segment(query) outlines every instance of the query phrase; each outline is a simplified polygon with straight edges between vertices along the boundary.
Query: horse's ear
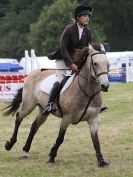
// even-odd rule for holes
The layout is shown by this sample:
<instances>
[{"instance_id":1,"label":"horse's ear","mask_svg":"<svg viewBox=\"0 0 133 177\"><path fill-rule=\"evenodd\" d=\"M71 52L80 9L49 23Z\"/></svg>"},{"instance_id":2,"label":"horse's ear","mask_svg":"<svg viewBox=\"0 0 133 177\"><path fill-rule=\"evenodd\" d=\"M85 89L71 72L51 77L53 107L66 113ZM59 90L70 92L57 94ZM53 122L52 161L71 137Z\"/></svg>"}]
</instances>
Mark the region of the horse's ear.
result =
<instances>
[{"instance_id":1,"label":"horse's ear","mask_svg":"<svg viewBox=\"0 0 133 177\"><path fill-rule=\"evenodd\" d=\"M91 44L87 45L89 46L89 52L95 51L94 50L94 49Z\"/></svg>"},{"instance_id":2,"label":"horse's ear","mask_svg":"<svg viewBox=\"0 0 133 177\"><path fill-rule=\"evenodd\" d=\"M105 48L103 44L99 44L101 45L101 50L105 52L106 52Z\"/></svg>"}]
</instances>

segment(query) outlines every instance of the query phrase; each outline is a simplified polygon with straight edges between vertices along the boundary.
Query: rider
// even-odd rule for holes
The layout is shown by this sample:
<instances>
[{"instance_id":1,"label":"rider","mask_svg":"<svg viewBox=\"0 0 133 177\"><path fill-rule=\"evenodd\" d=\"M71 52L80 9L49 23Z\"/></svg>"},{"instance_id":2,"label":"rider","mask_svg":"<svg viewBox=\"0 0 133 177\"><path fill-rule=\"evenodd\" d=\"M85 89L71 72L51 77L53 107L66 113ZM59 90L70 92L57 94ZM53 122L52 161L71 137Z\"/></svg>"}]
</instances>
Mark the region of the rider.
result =
<instances>
[{"instance_id":1,"label":"rider","mask_svg":"<svg viewBox=\"0 0 133 177\"><path fill-rule=\"evenodd\" d=\"M78 5L74 11L74 14L75 22L65 27L60 40L60 46L58 50L48 55L48 58L56 60L56 69L57 80L54 84L51 90L47 106L44 108L43 113L43 114L53 112L57 111L56 110L56 108L54 106L55 101L57 96L58 96L60 88L60 84L64 77L65 71L66 73L65 69L67 70L68 68L72 70L73 74L74 73L78 71L78 66L74 63L73 58L75 51L75 49L83 48L88 46L88 43L91 43L91 33L89 29L87 28L90 18L92 14L92 8L89 6L79 5L79 7ZM60 70L60 69L64 69L65 70Z\"/></svg>"}]
</instances>

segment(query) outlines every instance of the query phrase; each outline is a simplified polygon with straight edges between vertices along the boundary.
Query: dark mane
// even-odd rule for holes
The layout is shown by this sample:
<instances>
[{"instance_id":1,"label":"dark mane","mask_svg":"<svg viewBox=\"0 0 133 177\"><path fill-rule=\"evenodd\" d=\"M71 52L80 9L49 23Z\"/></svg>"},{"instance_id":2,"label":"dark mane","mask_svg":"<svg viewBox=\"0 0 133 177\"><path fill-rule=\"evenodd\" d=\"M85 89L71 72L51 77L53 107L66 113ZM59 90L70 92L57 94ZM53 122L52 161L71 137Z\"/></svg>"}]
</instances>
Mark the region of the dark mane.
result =
<instances>
[{"instance_id":1,"label":"dark mane","mask_svg":"<svg viewBox=\"0 0 133 177\"><path fill-rule=\"evenodd\" d=\"M89 49L88 47L85 47L81 49L76 49L75 52L73 59L75 64L77 65L79 70L80 70L85 62L88 55Z\"/></svg>"},{"instance_id":2,"label":"dark mane","mask_svg":"<svg viewBox=\"0 0 133 177\"><path fill-rule=\"evenodd\" d=\"M76 48L75 53L73 57L74 63L79 67L77 68L81 69L86 60L87 57L89 53L89 47L85 47L81 49L77 49ZM98 43L91 43L91 45L94 49L95 50L99 51L100 52L104 52L102 50L102 46Z\"/></svg>"},{"instance_id":3,"label":"dark mane","mask_svg":"<svg viewBox=\"0 0 133 177\"><path fill-rule=\"evenodd\" d=\"M101 52L102 51L101 46L101 45L97 43L93 43L91 44L94 49Z\"/></svg>"}]
</instances>

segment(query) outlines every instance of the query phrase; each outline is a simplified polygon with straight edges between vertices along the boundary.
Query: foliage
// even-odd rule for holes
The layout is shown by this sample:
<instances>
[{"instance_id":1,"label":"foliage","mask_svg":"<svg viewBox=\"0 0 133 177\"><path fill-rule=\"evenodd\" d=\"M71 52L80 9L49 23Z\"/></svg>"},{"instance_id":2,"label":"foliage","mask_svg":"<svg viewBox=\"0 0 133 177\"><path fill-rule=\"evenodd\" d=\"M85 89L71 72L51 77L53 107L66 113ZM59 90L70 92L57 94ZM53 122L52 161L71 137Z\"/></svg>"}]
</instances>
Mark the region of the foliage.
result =
<instances>
[{"instance_id":1,"label":"foliage","mask_svg":"<svg viewBox=\"0 0 133 177\"><path fill-rule=\"evenodd\" d=\"M8 11L9 4L9 0L1 0L0 3L0 19L5 16L7 9Z\"/></svg>"},{"instance_id":2,"label":"foliage","mask_svg":"<svg viewBox=\"0 0 133 177\"><path fill-rule=\"evenodd\" d=\"M7 1L8 6L7 7L9 8L1 8L1 12L3 12L3 14L1 13L3 16L4 17L0 18L0 36L1 40L0 51L0 57L18 58L18 59L24 55L24 50L26 49L30 49L31 47L27 39L27 36L29 32L29 28L30 24L34 22L38 17L43 6L47 2L44 0L37 0L39 1L33 0L10 0L9 2ZM4 7L5 2L3 0L3 3L0 2L1 7ZM51 1L47 1L48 4Z\"/></svg>"},{"instance_id":3,"label":"foliage","mask_svg":"<svg viewBox=\"0 0 133 177\"><path fill-rule=\"evenodd\" d=\"M132 11L133 7L133 1L131 0L124 1L124 0L115 1L115 0L109 1L111 0L100 0L102 1L94 0L96 1L90 0L90 3L94 9L94 19L97 23L102 25L104 30L104 34L106 35L106 41L108 41L111 45L112 50L117 51L129 50L133 50L133 37L132 33L133 29L133 22L132 24L133 15Z\"/></svg>"},{"instance_id":4,"label":"foliage","mask_svg":"<svg viewBox=\"0 0 133 177\"><path fill-rule=\"evenodd\" d=\"M132 24L133 14L132 10L133 8L133 1L131 0L126 0L128 1L122 0L117 0L119 1L113 0L89 0L91 1L83 0L84 1L78 0L79 3L86 4L92 6L94 11L93 12L93 21L97 24L101 26L102 26L103 32L105 36L105 42L109 42L111 46L112 51L118 51L129 50L133 50L133 34L132 36L133 28L133 22Z\"/></svg>"},{"instance_id":5,"label":"foliage","mask_svg":"<svg viewBox=\"0 0 133 177\"><path fill-rule=\"evenodd\" d=\"M30 34L29 39L30 42L37 51L43 54L47 54L46 53L56 49L59 45L59 42L60 36L65 26L71 22L72 14L72 12L74 8L77 4L76 1L67 0L69 1L63 0L56 0L55 3L49 6L44 6L40 17L38 21L35 23L31 25L31 30Z\"/></svg>"},{"instance_id":6,"label":"foliage","mask_svg":"<svg viewBox=\"0 0 133 177\"><path fill-rule=\"evenodd\" d=\"M94 43L95 42L104 43L104 42L106 39L106 35L104 34L104 30L102 25L99 24L94 21L93 22L93 17L91 17L92 19L91 20L90 27L92 35L92 39Z\"/></svg>"}]
</instances>

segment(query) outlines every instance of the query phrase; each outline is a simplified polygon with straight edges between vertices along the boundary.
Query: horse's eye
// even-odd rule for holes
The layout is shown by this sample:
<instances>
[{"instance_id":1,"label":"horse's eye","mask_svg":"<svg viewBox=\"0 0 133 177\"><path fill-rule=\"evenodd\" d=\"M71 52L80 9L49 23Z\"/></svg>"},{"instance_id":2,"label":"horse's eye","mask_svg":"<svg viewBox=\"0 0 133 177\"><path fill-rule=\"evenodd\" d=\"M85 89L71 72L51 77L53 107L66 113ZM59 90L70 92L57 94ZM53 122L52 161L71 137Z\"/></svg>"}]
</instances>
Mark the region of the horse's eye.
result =
<instances>
[{"instance_id":1,"label":"horse's eye","mask_svg":"<svg viewBox=\"0 0 133 177\"><path fill-rule=\"evenodd\" d=\"M94 66L97 66L97 63L93 63Z\"/></svg>"}]
</instances>

